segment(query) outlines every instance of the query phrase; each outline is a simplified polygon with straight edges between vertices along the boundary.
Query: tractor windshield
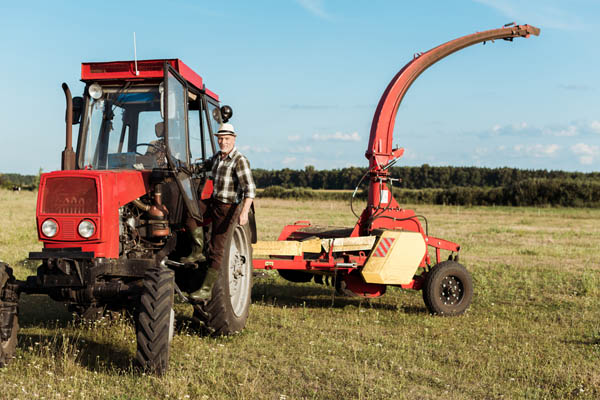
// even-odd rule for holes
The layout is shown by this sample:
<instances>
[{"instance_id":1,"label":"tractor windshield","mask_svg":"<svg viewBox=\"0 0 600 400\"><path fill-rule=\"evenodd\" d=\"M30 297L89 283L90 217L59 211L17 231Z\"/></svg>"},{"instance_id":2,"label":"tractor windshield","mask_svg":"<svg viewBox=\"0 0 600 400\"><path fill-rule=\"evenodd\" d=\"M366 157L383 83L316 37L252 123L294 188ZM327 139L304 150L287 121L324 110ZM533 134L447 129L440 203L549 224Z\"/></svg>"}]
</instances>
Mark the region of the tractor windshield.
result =
<instances>
[{"instance_id":1,"label":"tractor windshield","mask_svg":"<svg viewBox=\"0 0 600 400\"><path fill-rule=\"evenodd\" d=\"M84 141L80 160L85 168L100 169L140 169L163 168L167 167L164 137L164 124L161 112L161 97L158 86L131 87L127 84L122 87L103 87L99 99L89 98L85 115L82 137Z\"/></svg>"}]
</instances>

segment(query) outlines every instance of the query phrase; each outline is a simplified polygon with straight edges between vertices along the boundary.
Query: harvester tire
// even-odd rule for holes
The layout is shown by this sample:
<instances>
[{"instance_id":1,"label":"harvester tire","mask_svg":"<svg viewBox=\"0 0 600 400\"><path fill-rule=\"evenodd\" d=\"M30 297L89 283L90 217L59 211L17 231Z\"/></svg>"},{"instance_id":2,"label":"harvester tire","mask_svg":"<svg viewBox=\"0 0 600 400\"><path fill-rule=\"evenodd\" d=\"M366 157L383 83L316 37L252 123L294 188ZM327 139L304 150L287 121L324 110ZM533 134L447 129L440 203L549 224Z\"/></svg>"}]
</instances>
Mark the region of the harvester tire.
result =
<instances>
[{"instance_id":1,"label":"harvester tire","mask_svg":"<svg viewBox=\"0 0 600 400\"><path fill-rule=\"evenodd\" d=\"M467 309L471 302L473 294L473 285L471 276L464 266L454 261L449 260L440 263L436 265L428 272L423 289L423 298L428 311L432 314L446 316L451 316L463 314Z\"/></svg>"},{"instance_id":2,"label":"harvester tire","mask_svg":"<svg viewBox=\"0 0 600 400\"><path fill-rule=\"evenodd\" d=\"M143 369L157 375L163 375L168 367L171 342L174 330L174 280L173 271L160 267L154 267L147 270L144 278L143 287L139 308L136 314L136 327L137 345L136 360Z\"/></svg>"},{"instance_id":3,"label":"harvester tire","mask_svg":"<svg viewBox=\"0 0 600 400\"><path fill-rule=\"evenodd\" d=\"M193 319L210 334L214 336L227 335L241 331L245 326L251 302L252 280L253 271L252 262L251 230L249 224L242 226L236 224L229 234L225 246L225 252L219 272L219 276L213 288L211 300L205 303L194 304Z\"/></svg>"}]
</instances>

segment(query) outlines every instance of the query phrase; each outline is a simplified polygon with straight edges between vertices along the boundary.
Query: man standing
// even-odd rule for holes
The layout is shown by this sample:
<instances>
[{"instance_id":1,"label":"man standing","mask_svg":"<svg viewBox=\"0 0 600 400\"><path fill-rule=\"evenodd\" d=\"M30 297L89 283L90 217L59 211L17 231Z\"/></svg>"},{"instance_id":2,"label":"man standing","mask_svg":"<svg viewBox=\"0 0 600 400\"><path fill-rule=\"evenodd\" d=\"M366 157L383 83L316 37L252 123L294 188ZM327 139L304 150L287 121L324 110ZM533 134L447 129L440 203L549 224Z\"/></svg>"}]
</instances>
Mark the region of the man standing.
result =
<instances>
[{"instance_id":1,"label":"man standing","mask_svg":"<svg viewBox=\"0 0 600 400\"><path fill-rule=\"evenodd\" d=\"M213 158L212 162L213 192L208 209L212 220L212 232L209 246L210 264L203 282L201 288L190 294L190 300L197 302L207 301L211 299L212 289L219 276L219 272L225 250L227 235L236 224L245 225L248 221L249 213L256 191L248 159L235 148L236 135L233 125L229 123L223 123L216 134L220 150Z\"/></svg>"}]
</instances>

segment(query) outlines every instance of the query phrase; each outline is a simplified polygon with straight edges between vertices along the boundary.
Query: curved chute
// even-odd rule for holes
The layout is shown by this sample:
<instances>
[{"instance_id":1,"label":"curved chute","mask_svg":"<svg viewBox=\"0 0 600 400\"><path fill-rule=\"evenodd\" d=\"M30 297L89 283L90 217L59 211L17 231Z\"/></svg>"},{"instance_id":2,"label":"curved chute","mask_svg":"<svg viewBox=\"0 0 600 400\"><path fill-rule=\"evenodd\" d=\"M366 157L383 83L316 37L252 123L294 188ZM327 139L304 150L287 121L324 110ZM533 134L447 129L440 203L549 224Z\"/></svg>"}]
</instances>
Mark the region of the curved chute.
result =
<instances>
[{"instance_id":1,"label":"curved chute","mask_svg":"<svg viewBox=\"0 0 600 400\"><path fill-rule=\"evenodd\" d=\"M402 149L392 150L393 134L396 114L403 98L413 82L429 67L447 56L467 47L478 43L500 39L511 40L517 37L528 37L532 34L538 36L541 29L528 25L514 25L501 28L475 33L452 40L436 47L424 53L418 54L398 72L387 87L380 100L373 118L368 147L365 155L369 160L371 172L379 170L388 163L402 154Z\"/></svg>"}]
</instances>

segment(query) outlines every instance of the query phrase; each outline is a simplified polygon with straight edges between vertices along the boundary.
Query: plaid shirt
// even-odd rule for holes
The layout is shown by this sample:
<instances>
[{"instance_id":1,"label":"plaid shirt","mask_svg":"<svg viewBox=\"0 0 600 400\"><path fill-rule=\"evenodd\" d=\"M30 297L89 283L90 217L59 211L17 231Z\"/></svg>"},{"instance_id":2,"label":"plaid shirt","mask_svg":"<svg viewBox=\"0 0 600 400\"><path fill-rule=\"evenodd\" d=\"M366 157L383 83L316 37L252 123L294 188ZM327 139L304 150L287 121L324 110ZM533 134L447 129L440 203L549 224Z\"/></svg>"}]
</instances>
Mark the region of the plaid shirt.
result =
<instances>
[{"instance_id":1,"label":"plaid shirt","mask_svg":"<svg viewBox=\"0 0 600 400\"><path fill-rule=\"evenodd\" d=\"M249 163L246 157L244 156L234 147L232 151L222 160L220 151L213 158L212 174L213 178L213 193L212 197L224 203L239 203L244 198L254 198L256 190Z\"/></svg>"}]
</instances>

